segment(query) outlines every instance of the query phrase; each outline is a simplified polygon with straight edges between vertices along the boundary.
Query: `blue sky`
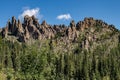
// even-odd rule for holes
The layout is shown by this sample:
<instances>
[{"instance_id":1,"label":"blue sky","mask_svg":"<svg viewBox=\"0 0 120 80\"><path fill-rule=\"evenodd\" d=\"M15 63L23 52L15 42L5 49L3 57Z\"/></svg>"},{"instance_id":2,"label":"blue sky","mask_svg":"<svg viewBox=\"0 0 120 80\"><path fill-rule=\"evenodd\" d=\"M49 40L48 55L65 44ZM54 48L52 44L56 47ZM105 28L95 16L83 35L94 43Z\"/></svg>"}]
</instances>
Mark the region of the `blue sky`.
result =
<instances>
[{"instance_id":1,"label":"blue sky","mask_svg":"<svg viewBox=\"0 0 120 80\"><path fill-rule=\"evenodd\" d=\"M15 16L17 18L22 18L23 15L28 12L32 14L32 11L39 19L41 23L42 20L46 20L48 24L64 24L69 25L69 22L73 19L77 22L84 19L86 17L94 17L96 19L101 19L109 24L114 24L119 30L120 28L120 0L0 0L0 27L4 27L9 18L10 20L12 16ZM36 13L34 13L35 11L33 10L37 10Z\"/></svg>"}]
</instances>

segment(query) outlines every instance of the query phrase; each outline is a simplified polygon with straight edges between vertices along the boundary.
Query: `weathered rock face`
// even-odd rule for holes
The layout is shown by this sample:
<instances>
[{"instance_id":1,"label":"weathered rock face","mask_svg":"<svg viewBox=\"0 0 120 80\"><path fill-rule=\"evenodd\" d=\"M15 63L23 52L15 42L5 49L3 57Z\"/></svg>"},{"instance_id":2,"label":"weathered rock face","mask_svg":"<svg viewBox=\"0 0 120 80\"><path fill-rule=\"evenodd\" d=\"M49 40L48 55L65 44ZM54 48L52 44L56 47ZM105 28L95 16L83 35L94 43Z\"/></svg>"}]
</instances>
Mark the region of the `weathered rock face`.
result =
<instances>
[{"instance_id":1,"label":"weathered rock face","mask_svg":"<svg viewBox=\"0 0 120 80\"><path fill-rule=\"evenodd\" d=\"M2 29L1 33L3 38L6 38L8 34L8 27L4 27L6 28Z\"/></svg>"},{"instance_id":2,"label":"weathered rock face","mask_svg":"<svg viewBox=\"0 0 120 80\"><path fill-rule=\"evenodd\" d=\"M84 29L91 27L95 25L95 20L92 18L85 18L84 21L81 21L76 24L77 29L83 31L84 31Z\"/></svg>"},{"instance_id":3,"label":"weathered rock face","mask_svg":"<svg viewBox=\"0 0 120 80\"><path fill-rule=\"evenodd\" d=\"M80 32L84 32L84 30L90 28L90 32L92 33L96 30L95 29L91 27L97 26L101 26L106 28L110 28L111 30L115 30L114 26L113 25L109 25L106 23L100 20L94 20L94 19L90 17L91 18L86 18L82 21L79 21L76 25L75 22L73 20L71 21L69 26L61 25L55 25L53 26L46 23L48 22L44 21L40 24L39 23L38 19L37 19L33 16L31 17L27 15L24 18L24 20L22 24L19 19L18 21L14 18L16 17L12 17L12 18L11 22L10 19L7 24L7 27L3 28L0 32L1 32L3 38L7 38L7 36L12 36L10 35L17 37L18 39L18 41L22 42L26 42L31 39L39 40L44 39L54 39L56 37L60 36L63 41L66 42L72 41L76 41L79 36L82 33ZM94 36L90 36L90 34L87 39L83 41L84 47L87 49L89 46L89 41L91 41L95 40L94 34Z\"/></svg>"},{"instance_id":4,"label":"weathered rock face","mask_svg":"<svg viewBox=\"0 0 120 80\"><path fill-rule=\"evenodd\" d=\"M16 31L18 27L17 22L14 16L12 17L11 28L10 26L11 30L11 33L14 35L16 35Z\"/></svg>"},{"instance_id":5,"label":"weathered rock face","mask_svg":"<svg viewBox=\"0 0 120 80\"><path fill-rule=\"evenodd\" d=\"M24 32L24 30L20 21L19 19L18 22L16 32L16 36L21 36Z\"/></svg>"}]
</instances>

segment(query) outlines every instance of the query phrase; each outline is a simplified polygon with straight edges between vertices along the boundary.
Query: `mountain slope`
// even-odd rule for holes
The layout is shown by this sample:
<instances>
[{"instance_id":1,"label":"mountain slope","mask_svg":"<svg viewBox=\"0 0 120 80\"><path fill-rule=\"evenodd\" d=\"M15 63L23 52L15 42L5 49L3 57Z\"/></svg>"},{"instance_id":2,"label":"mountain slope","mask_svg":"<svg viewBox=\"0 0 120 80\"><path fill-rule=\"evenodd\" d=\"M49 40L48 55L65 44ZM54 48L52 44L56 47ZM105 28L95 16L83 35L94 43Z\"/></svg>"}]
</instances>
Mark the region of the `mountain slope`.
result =
<instances>
[{"instance_id":1,"label":"mountain slope","mask_svg":"<svg viewBox=\"0 0 120 80\"><path fill-rule=\"evenodd\" d=\"M19 20L17 21L14 16L11 21L9 20L6 27L0 30L1 35L0 40L0 79L17 80L34 80L32 79L39 80L120 80L120 34L119 30L114 27L113 25L109 25L101 20L96 20L90 17L91 18L86 18L82 21L79 21L76 25L74 21L71 21L69 26L61 25L52 25L54 26L47 24L45 20L40 24L37 19L33 16L32 17L26 16L25 15L24 21L22 24Z\"/></svg>"},{"instance_id":2,"label":"mountain slope","mask_svg":"<svg viewBox=\"0 0 120 80\"><path fill-rule=\"evenodd\" d=\"M32 17L26 16L25 15L24 20L22 24L19 20L17 21L13 16L11 21L9 20L6 27L1 30L1 34L3 38L7 38L5 39L15 42L13 41L24 42L29 44L33 44L36 40L41 41L46 40L50 40L50 44L58 51L58 50L64 50L64 49L60 48L60 43L63 48L64 46L67 53L68 50L66 48L68 48L71 50L73 45L75 46L79 46L80 48L88 50L88 49L92 50L90 49L96 48L96 46L101 45L105 45L105 44L111 48L116 46L119 42L119 30L118 30L113 26L115 25L109 25L101 20L96 20L90 17L91 18L86 18L82 21L79 21L76 25L74 21L71 21L69 26L61 25L55 25L53 26L46 23L46 21L44 21L40 24L37 19L33 16ZM53 44L56 44L54 47Z\"/></svg>"}]
</instances>

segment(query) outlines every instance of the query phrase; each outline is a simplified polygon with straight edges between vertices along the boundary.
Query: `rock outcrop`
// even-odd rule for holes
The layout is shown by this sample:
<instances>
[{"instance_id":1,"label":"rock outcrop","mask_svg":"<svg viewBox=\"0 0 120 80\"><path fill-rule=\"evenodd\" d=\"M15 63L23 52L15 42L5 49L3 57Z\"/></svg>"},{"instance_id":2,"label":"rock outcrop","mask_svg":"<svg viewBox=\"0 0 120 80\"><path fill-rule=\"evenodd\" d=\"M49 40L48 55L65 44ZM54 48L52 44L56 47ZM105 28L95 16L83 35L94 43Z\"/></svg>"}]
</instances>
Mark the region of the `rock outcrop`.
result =
<instances>
[{"instance_id":1,"label":"rock outcrop","mask_svg":"<svg viewBox=\"0 0 120 80\"><path fill-rule=\"evenodd\" d=\"M71 21L69 26L61 25L54 25L54 26L47 24L48 23L44 20L40 25L38 20L39 19L37 19L33 16L31 17L27 15L24 18L23 24L22 22L21 24L20 20L16 20L15 17L12 17L12 21L8 20L7 26L0 31L3 38L7 38L7 36L12 36L10 35L17 37L17 40L21 42L26 42L30 40L30 39L37 40L35 39L40 40L49 39L53 39L59 36L60 38L61 36L61 39L65 42L73 41L73 42L77 41L78 38L80 34L85 33L83 32L87 29L90 29L86 38L83 42L83 46L87 49L89 48L89 42L92 41L96 40L96 39L95 35L89 35L90 34L92 34L96 29L95 30L94 26L108 28L111 30L116 30L113 25L109 25L101 20L96 20L91 17L90 18L86 18L82 21L79 21L76 25L73 19L72 21Z\"/></svg>"},{"instance_id":2,"label":"rock outcrop","mask_svg":"<svg viewBox=\"0 0 120 80\"><path fill-rule=\"evenodd\" d=\"M8 34L8 27L6 27L2 29L1 34L3 38L6 38Z\"/></svg>"}]
</instances>

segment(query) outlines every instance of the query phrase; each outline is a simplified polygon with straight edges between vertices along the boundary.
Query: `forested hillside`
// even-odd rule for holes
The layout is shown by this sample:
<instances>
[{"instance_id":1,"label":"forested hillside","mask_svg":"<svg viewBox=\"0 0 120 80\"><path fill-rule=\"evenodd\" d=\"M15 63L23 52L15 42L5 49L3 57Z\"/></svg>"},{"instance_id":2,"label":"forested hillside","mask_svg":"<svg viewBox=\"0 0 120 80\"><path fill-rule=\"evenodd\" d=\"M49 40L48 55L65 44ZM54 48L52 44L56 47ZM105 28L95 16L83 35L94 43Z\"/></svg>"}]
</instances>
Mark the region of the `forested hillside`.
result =
<instances>
[{"instance_id":1,"label":"forested hillside","mask_svg":"<svg viewBox=\"0 0 120 80\"><path fill-rule=\"evenodd\" d=\"M96 20L92 18L86 18L82 21L78 22L76 25L74 21L71 21L70 25L69 26L61 25L56 25L52 26L47 24L45 20L40 25L37 20L33 17L26 16L24 21L22 24L19 20L17 21L13 16L12 21L8 21L8 25L4 28L0 30L1 33L0 38L0 80L120 80L120 34L119 30L114 27L113 25L109 25L101 20Z\"/></svg>"}]
</instances>

